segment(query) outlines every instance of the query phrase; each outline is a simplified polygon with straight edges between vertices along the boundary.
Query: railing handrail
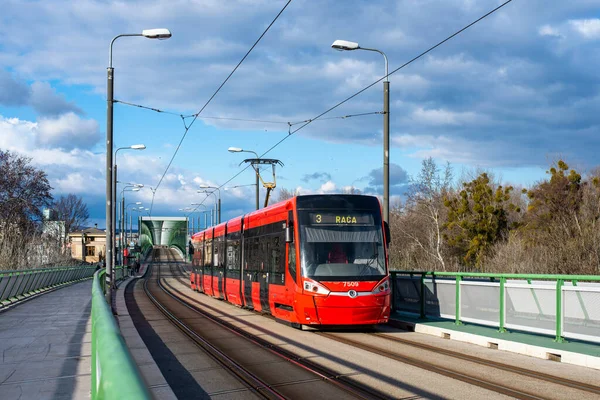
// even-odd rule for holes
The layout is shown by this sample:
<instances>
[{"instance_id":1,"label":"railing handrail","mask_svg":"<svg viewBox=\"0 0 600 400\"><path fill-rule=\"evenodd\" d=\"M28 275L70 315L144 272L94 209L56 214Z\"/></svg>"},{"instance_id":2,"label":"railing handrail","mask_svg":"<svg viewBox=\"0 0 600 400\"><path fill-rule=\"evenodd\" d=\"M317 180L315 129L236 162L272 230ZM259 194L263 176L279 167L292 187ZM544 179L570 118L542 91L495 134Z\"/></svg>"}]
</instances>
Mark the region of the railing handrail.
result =
<instances>
[{"instance_id":1,"label":"railing handrail","mask_svg":"<svg viewBox=\"0 0 600 400\"><path fill-rule=\"evenodd\" d=\"M67 266L63 266L45 267L29 269L7 270L0 270L0 275L7 274L34 272L51 271L69 269L74 269L91 267L95 268L96 266L92 264L83 264L81 265Z\"/></svg>"},{"instance_id":2,"label":"railing handrail","mask_svg":"<svg viewBox=\"0 0 600 400\"><path fill-rule=\"evenodd\" d=\"M566 281L579 280L600 281L600 275L579 275L557 274L524 274L502 273L490 273L468 272L417 271L390 270L390 274L395 275L399 274L406 275L440 276L457 277L492 278L518 279L559 280Z\"/></svg>"},{"instance_id":3,"label":"railing handrail","mask_svg":"<svg viewBox=\"0 0 600 400\"><path fill-rule=\"evenodd\" d=\"M29 270L0 271L0 307L16 303L29 297L60 286L66 284L91 278L96 268L94 265L84 265L80 266L44 268Z\"/></svg>"},{"instance_id":4,"label":"railing handrail","mask_svg":"<svg viewBox=\"0 0 600 400\"><path fill-rule=\"evenodd\" d=\"M92 399L114 399L118 398L131 399L150 399L151 396L127 347L110 309L104 298L104 294L100 284L106 271L100 270L94 276L92 291Z\"/></svg>"},{"instance_id":5,"label":"railing handrail","mask_svg":"<svg viewBox=\"0 0 600 400\"><path fill-rule=\"evenodd\" d=\"M543 284L555 292L555 326L554 333L556 343L565 341L563 326L564 322L563 297L566 282L572 282L574 288L580 288L576 285L582 281L589 281L596 282L600 281L600 275L536 274L503 274L468 272L407 271L391 270L390 274L392 286L392 293L396 293L398 281L403 280L402 275L408 276L409 281L420 281L420 291L418 291L419 308L418 312L421 318L427 318L426 307L426 281L429 276L435 284L435 277L455 279L444 279L436 282L452 282L455 286L455 302L454 317L456 325L462 325L461 304L463 283L477 284L470 280L464 280L464 278L485 278L495 280L499 288L498 309L498 321L489 321L498 326L499 332L506 332L507 321L506 302L507 279L518 279L527 280L528 287L534 286L530 281L539 280L552 280L551 285ZM587 319L587 312L580 296L579 303ZM394 296L392 302L392 310L396 311L396 302ZM589 340L598 341L597 336ZM580 337L587 336L578 333ZM573 331L569 335L574 336ZM588 288L592 286L584 286Z\"/></svg>"}]
</instances>

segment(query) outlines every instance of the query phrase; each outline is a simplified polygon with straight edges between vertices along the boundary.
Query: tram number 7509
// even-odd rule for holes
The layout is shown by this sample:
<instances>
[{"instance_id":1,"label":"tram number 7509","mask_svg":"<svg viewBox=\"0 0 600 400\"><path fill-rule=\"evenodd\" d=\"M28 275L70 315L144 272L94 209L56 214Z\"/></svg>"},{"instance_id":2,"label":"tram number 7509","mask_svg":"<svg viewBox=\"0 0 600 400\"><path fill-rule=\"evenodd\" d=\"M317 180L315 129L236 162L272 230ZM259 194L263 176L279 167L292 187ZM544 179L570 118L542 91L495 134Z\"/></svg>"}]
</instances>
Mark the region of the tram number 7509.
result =
<instances>
[{"instance_id":1,"label":"tram number 7509","mask_svg":"<svg viewBox=\"0 0 600 400\"><path fill-rule=\"evenodd\" d=\"M346 287L358 287L359 285L359 283L357 282L343 282L343 286Z\"/></svg>"}]
</instances>

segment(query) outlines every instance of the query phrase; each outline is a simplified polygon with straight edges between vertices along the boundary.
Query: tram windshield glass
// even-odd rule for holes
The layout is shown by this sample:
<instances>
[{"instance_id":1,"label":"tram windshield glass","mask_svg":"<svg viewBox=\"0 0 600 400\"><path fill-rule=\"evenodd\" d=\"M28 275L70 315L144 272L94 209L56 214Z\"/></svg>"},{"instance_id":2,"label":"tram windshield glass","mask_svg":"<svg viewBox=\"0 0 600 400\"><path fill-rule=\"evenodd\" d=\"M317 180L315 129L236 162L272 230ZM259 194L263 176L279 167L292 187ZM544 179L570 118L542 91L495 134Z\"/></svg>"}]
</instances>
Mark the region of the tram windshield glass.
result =
<instances>
[{"instance_id":1,"label":"tram windshield glass","mask_svg":"<svg viewBox=\"0 0 600 400\"><path fill-rule=\"evenodd\" d=\"M312 211L304 211L300 216L301 263L303 276L318 280L340 281L345 280L380 280L386 275L385 256L380 216L375 213L355 211L348 213L327 210L326 212Z\"/></svg>"}]
</instances>

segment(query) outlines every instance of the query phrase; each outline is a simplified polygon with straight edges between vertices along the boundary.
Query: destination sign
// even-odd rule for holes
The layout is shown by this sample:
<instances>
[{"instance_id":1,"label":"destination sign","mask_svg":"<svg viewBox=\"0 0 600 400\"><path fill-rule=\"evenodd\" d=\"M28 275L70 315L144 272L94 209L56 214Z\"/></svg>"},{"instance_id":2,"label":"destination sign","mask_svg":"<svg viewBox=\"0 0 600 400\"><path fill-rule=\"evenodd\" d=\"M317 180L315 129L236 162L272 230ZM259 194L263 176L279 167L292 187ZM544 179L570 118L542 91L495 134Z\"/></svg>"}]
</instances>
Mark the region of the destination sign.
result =
<instances>
[{"instance_id":1,"label":"destination sign","mask_svg":"<svg viewBox=\"0 0 600 400\"><path fill-rule=\"evenodd\" d=\"M374 220L372 214L346 213L331 213L309 213L309 216L311 225L355 225L370 226L374 225Z\"/></svg>"}]
</instances>

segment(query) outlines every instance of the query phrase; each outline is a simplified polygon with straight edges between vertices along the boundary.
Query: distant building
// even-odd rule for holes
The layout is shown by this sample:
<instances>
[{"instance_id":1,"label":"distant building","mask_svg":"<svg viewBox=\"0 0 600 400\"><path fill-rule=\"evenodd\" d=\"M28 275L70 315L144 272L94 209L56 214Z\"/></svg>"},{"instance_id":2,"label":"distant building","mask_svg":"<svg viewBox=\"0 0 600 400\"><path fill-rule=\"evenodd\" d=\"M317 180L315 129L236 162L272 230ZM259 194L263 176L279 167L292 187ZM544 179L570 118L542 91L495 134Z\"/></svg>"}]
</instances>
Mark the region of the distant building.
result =
<instances>
[{"instance_id":1,"label":"distant building","mask_svg":"<svg viewBox=\"0 0 600 400\"><path fill-rule=\"evenodd\" d=\"M87 228L80 231L69 233L69 243L71 250L71 258L80 259L92 263L97 263L106 257L106 231L95 228Z\"/></svg>"}]
</instances>

